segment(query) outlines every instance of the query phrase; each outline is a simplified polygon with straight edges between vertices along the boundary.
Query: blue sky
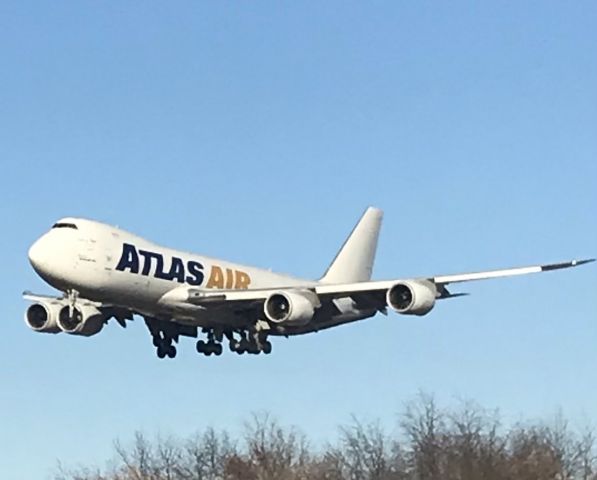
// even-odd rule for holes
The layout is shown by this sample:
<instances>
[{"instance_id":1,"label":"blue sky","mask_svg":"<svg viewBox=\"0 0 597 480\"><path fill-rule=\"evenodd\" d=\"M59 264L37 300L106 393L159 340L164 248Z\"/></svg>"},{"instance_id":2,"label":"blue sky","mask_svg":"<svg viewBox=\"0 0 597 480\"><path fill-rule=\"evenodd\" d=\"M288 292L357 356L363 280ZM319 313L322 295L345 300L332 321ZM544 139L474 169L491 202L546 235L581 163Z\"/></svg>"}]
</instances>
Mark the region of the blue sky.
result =
<instances>
[{"instance_id":1,"label":"blue sky","mask_svg":"<svg viewBox=\"0 0 597 480\"><path fill-rule=\"evenodd\" d=\"M114 223L164 244L312 278L320 276L366 205L380 206L386 212L375 270L375 278L450 273L597 255L597 64L594 2L47 2L5 1L0 7L0 163L0 211L3 222L3 347L0 351L0 470L5 478L45 478L59 457L68 464L104 463L114 438L130 438L134 429L184 435L209 425L236 430L251 411L268 409L284 423L298 425L316 441L334 437L337 426L355 414L394 426L398 410L419 390L435 393L442 403L469 397L490 408L500 408L507 422L548 416L560 407L574 421L597 420L597 271L593 265L573 271L467 285L470 297L442 303L426 318L379 317L350 326L274 343L273 356L199 358L191 340L183 341L176 361L158 361L142 321L124 330L114 323L93 339L35 334L24 326L22 291L51 292L27 265L26 250L60 216L79 215Z\"/></svg>"}]
</instances>

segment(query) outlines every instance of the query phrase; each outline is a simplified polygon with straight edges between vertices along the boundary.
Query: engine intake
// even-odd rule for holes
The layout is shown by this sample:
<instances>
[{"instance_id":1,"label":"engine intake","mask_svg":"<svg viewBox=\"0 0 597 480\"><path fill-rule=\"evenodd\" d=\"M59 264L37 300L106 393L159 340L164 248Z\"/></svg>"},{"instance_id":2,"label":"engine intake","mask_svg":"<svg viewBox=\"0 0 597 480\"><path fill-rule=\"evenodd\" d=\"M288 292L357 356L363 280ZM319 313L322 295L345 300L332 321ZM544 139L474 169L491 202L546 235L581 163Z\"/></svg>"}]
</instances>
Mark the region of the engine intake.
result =
<instances>
[{"instance_id":1,"label":"engine intake","mask_svg":"<svg viewBox=\"0 0 597 480\"><path fill-rule=\"evenodd\" d=\"M266 300L264 304L264 312L267 319L272 322L280 325L299 326L303 326L310 322L313 317L315 311L315 307L318 306L317 297L310 292L285 291L271 294Z\"/></svg>"},{"instance_id":2,"label":"engine intake","mask_svg":"<svg viewBox=\"0 0 597 480\"><path fill-rule=\"evenodd\" d=\"M429 281L410 281L406 282L399 282L393 285L386 293L386 299L387 305L395 311L402 314L422 316L430 312L433 308L435 304L437 293L437 289L434 283Z\"/></svg>"},{"instance_id":3,"label":"engine intake","mask_svg":"<svg viewBox=\"0 0 597 480\"><path fill-rule=\"evenodd\" d=\"M60 329L65 332L73 335L90 336L94 335L100 332L106 322L106 316L100 310L93 306L88 305L76 306L72 308L72 315L70 305L63 305L59 312L57 323Z\"/></svg>"},{"instance_id":4,"label":"engine intake","mask_svg":"<svg viewBox=\"0 0 597 480\"><path fill-rule=\"evenodd\" d=\"M34 303L28 307L25 313L25 321L28 326L35 331L45 333L53 333L53 334L61 332L61 328L57 325L56 318L57 312L60 307L59 305L39 303Z\"/></svg>"}]
</instances>

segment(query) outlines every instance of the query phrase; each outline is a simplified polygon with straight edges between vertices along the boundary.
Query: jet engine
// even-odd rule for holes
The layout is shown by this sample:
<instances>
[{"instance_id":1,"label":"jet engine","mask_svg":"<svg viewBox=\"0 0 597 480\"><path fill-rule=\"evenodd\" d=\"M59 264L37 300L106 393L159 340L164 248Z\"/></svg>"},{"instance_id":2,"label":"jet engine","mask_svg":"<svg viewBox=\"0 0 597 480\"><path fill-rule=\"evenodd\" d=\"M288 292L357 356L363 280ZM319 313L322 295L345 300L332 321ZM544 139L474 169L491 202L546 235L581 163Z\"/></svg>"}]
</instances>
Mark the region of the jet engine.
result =
<instances>
[{"instance_id":1,"label":"jet engine","mask_svg":"<svg viewBox=\"0 0 597 480\"><path fill-rule=\"evenodd\" d=\"M316 295L311 292L289 291L279 291L271 294L266 300L264 304L264 312L267 319L275 324L293 326L303 326L310 322L313 317L315 311L315 307L319 305Z\"/></svg>"},{"instance_id":2,"label":"jet engine","mask_svg":"<svg viewBox=\"0 0 597 480\"><path fill-rule=\"evenodd\" d=\"M69 305L63 305L59 311L57 321L59 328L63 331L70 334L84 336L91 336L100 332L104 325L107 317L96 307L89 305L76 305L71 309Z\"/></svg>"},{"instance_id":3,"label":"jet engine","mask_svg":"<svg viewBox=\"0 0 597 480\"><path fill-rule=\"evenodd\" d=\"M389 307L395 311L402 314L422 316L430 312L435 304L437 292L437 288L433 282L424 281L409 281L399 282L390 287L386 294L386 301Z\"/></svg>"},{"instance_id":4,"label":"jet engine","mask_svg":"<svg viewBox=\"0 0 597 480\"><path fill-rule=\"evenodd\" d=\"M25 322L32 329L38 332L49 333L57 333L64 332L75 335L90 336L98 333L103 327L108 316L93 305L85 304L77 304L72 310L72 315L67 301L59 299L51 300L40 300L28 307L25 313Z\"/></svg>"},{"instance_id":5,"label":"jet engine","mask_svg":"<svg viewBox=\"0 0 597 480\"><path fill-rule=\"evenodd\" d=\"M61 332L61 328L58 326L57 321L58 313L62 305L55 303L34 303L28 307L25 313L25 321L28 326L35 331L45 333L53 333L53 334Z\"/></svg>"}]
</instances>

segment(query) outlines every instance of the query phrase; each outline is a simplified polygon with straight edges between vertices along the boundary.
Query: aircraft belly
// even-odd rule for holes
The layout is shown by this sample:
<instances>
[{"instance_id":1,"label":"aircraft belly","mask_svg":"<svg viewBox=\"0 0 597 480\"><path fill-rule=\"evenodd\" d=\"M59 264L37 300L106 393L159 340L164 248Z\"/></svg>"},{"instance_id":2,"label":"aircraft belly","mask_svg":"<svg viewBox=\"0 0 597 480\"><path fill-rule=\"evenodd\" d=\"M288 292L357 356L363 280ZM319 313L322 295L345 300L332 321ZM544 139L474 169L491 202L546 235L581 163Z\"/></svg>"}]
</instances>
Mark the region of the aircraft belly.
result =
<instances>
[{"instance_id":1,"label":"aircraft belly","mask_svg":"<svg viewBox=\"0 0 597 480\"><path fill-rule=\"evenodd\" d=\"M375 310L360 310L338 315L330 316L316 314L312 321L306 325L299 327L287 327L284 331L276 332L274 328L271 333L272 335L281 336L286 336L299 335L316 332L341 325L350 323L372 317L378 312Z\"/></svg>"}]
</instances>

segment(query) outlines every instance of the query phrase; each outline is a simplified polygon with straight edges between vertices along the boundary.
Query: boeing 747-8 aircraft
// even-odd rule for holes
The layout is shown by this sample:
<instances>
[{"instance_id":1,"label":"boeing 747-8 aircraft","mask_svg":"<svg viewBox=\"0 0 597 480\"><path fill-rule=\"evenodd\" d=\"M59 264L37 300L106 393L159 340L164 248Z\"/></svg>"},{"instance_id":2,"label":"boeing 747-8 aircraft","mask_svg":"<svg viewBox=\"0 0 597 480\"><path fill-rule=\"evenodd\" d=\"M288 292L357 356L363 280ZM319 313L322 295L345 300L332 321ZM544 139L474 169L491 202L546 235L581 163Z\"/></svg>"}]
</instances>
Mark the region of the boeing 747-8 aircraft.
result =
<instances>
[{"instance_id":1,"label":"boeing 747-8 aircraft","mask_svg":"<svg viewBox=\"0 0 597 480\"><path fill-rule=\"evenodd\" d=\"M223 339L228 339L230 350L239 353L270 353L272 348L269 337L297 335L317 331L371 317L380 312L386 314L388 309L407 315L425 315L433 309L437 300L457 297L464 294L449 292L448 284L527 274L574 267L594 260L586 260L482 272L380 281L370 281L383 212L373 207L367 209L322 278L317 281L307 280L162 247L118 228L91 220L76 218L63 218L29 248L29 261L43 280L63 293L60 297L23 293L26 299L33 302L26 310L25 319L28 326L38 332L91 336L100 332L109 319L113 318L123 326L136 315L143 316L160 358L177 356L175 345L181 336L206 337L196 342L197 351L205 355L221 355Z\"/></svg>"}]
</instances>

